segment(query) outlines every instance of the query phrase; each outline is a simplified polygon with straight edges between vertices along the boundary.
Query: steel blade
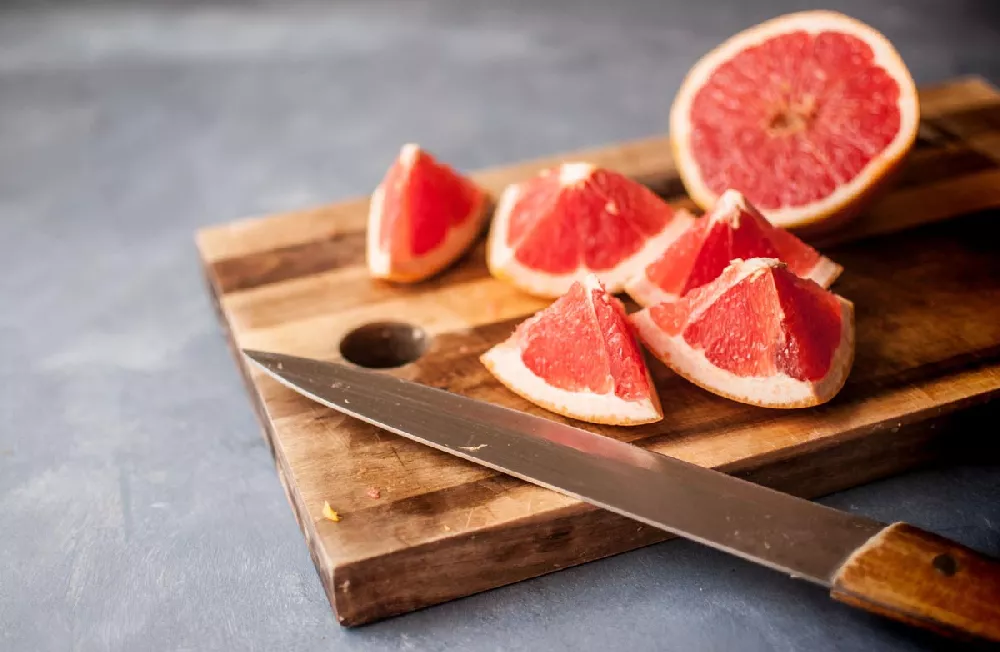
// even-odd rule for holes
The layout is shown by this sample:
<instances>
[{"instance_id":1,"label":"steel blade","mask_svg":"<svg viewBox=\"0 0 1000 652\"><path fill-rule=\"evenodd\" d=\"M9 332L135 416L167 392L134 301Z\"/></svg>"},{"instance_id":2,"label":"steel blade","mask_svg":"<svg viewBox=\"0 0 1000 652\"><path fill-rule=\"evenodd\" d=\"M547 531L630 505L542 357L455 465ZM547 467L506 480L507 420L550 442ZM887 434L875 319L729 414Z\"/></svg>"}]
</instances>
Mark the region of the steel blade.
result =
<instances>
[{"instance_id":1,"label":"steel blade","mask_svg":"<svg viewBox=\"0 0 1000 652\"><path fill-rule=\"evenodd\" d=\"M279 382L322 404L389 431L524 480L569 495L630 518L792 575L829 587L834 575L848 555L885 527L879 522L833 509L714 471L567 425L376 372L346 365L265 352L244 351L246 356Z\"/></svg>"}]
</instances>

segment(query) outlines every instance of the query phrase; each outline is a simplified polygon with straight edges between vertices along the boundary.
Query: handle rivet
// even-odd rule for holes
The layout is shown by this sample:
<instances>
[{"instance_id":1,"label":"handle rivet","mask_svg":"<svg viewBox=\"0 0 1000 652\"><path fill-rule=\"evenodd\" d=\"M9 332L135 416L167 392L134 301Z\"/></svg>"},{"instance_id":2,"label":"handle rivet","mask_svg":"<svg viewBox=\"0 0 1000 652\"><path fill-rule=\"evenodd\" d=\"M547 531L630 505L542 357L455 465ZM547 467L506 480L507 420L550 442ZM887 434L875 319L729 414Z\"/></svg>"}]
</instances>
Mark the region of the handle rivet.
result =
<instances>
[{"instance_id":1,"label":"handle rivet","mask_svg":"<svg viewBox=\"0 0 1000 652\"><path fill-rule=\"evenodd\" d=\"M953 576L958 570L958 565L956 560L950 555L946 553L937 555L932 561L932 564L936 570L946 576Z\"/></svg>"}]
</instances>

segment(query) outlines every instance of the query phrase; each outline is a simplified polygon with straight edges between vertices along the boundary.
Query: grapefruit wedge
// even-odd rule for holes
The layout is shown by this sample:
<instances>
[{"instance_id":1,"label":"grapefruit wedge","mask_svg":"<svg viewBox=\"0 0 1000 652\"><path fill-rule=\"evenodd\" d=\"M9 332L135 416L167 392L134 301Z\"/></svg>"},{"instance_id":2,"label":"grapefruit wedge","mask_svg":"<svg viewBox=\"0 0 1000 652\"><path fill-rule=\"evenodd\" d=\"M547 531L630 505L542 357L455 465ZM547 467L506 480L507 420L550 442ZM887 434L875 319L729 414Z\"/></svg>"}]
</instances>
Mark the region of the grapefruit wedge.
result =
<instances>
[{"instance_id":1,"label":"grapefruit wedge","mask_svg":"<svg viewBox=\"0 0 1000 652\"><path fill-rule=\"evenodd\" d=\"M631 317L640 337L654 355L680 375L711 392L744 403L767 407L790 408L813 406L830 400L843 387L853 362L854 347L853 304L812 282L794 275L780 260L759 258L733 261L716 280L694 291L678 301L645 308Z\"/></svg>"},{"instance_id":2,"label":"grapefruit wedge","mask_svg":"<svg viewBox=\"0 0 1000 652\"><path fill-rule=\"evenodd\" d=\"M801 277L811 279L823 287L829 287L842 271L842 267L822 255L789 232L772 225L736 190L726 190L708 215L696 221L655 260L626 285L627 292L640 305L649 306L666 301L675 301L687 293L716 279L733 259L776 258L785 263L790 271Z\"/></svg>"},{"instance_id":3,"label":"grapefruit wedge","mask_svg":"<svg viewBox=\"0 0 1000 652\"><path fill-rule=\"evenodd\" d=\"M486 214L486 193L476 185L414 144L406 144L372 195L367 230L367 264L372 277L400 282L416 282L436 274L458 258L468 249L482 230Z\"/></svg>"},{"instance_id":4,"label":"grapefruit wedge","mask_svg":"<svg viewBox=\"0 0 1000 652\"><path fill-rule=\"evenodd\" d=\"M619 173L584 163L567 163L544 171L536 177L506 188L497 205L488 246L488 264L492 274L533 295L554 298L565 294L574 283L593 272L610 293L620 292L627 280L644 267L686 228L692 217L686 212L674 210L647 188Z\"/></svg>"},{"instance_id":5,"label":"grapefruit wedge","mask_svg":"<svg viewBox=\"0 0 1000 652\"><path fill-rule=\"evenodd\" d=\"M776 225L788 228L828 228L857 214L880 185L894 172L915 141L919 120L917 93L910 73L891 43L876 30L852 18L830 11L808 11L778 17L737 34L700 59L685 78L671 108L670 129L677 169L692 199L706 211L728 187L739 190Z\"/></svg>"},{"instance_id":6,"label":"grapefruit wedge","mask_svg":"<svg viewBox=\"0 0 1000 652\"><path fill-rule=\"evenodd\" d=\"M607 293L595 275L588 275L581 281L575 282L564 296L519 325L509 339L481 355L481 361L498 380L518 395L550 411L587 422L624 425L632 425L657 421L662 418L659 401L633 330L621 303Z\"/></svg>"}]
</instances>

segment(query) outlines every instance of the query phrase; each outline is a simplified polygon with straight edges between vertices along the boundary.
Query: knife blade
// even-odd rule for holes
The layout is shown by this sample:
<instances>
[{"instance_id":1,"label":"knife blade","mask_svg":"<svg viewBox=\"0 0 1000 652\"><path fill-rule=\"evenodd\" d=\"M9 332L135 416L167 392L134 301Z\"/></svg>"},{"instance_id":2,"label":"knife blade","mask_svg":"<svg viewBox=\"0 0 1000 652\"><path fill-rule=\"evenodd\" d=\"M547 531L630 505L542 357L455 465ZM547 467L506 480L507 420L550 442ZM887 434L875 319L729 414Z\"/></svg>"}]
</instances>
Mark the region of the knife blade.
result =
<instances>
[{"instance_id":1,"label":"knife blade","mask_svg":"<svg viewBox=\"0 0 1000 652\"><path fill-rule=\"evenodd\" d=\"M903 523L885 524L857 515L849 514L579 428L358 367L274 353L244 350L246 357L274 379L314 401L381 428L501 472L568 495L632 519L830 589L837 600L942 633L1000 641L1000 564L970 549Z\"/></svg>"}]
</instances>

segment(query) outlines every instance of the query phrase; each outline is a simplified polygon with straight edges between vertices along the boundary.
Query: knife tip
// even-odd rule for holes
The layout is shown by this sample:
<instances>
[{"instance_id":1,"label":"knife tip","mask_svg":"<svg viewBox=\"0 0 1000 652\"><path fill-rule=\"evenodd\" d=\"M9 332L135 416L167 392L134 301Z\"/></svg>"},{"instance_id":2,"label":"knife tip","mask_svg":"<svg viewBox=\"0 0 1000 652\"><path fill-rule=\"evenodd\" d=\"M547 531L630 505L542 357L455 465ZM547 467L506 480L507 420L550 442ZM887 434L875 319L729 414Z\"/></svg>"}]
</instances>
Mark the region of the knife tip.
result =
<instances>
[{"instance_id":1,"label":"knife tip","mask_svg":"<svg viewBox=\"0 0 1000 652\"><path fill-rule=\"evenodd\" d=\"M241 353L252 362L262 367L268 368L280 363L279 359L281 355L273 353L251 349L241 349Z\"/></svg>"}]
</instances>

